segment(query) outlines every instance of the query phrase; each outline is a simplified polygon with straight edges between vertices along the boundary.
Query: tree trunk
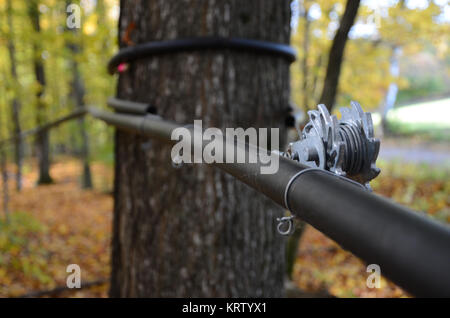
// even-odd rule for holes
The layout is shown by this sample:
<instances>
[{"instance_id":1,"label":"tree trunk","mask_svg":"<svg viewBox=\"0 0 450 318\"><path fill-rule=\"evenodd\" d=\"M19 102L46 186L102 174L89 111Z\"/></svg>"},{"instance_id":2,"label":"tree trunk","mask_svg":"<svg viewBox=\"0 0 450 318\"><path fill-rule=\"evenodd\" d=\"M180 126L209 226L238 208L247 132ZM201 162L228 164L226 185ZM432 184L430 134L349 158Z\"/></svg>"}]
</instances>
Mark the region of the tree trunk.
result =
<instances>
[{"instance_id":1,"label":"tree trunk","mask_svg":"<svg viewBox=\"0 0 450 318\"><path fill-rule=\"evenodd\" d=\"M319 99L320 98L319 77L319 71L322 65L324 58L324 54L320 54L317 58L315 63L314 70L314 74L312 82L311 95L312 99L315 103L311 106L315 109L317 105L316 103Z\"/></svg>"},{"instance_id":2,"label":"tree trunk","mask_svg":"<svg viewBox=\"0 0 450 318\"><path fill-rule=\"evenodd\" d=\"M382 112L382 123L381 127L382 129L382 135L389 134L389 129L387 119L388 112L394 108L397 97L398 91L398 85L394 80L389 86L388 90L387 90L383 105ZM390 75L397 80L399 76L400 72L400 57L402 53L401 47L394 45L392 48L392 52L390 62Z\"/></svg>"},{"instance_id":3,"label":"tree trunk","mask_svg":"<svg viewBox=\"0 0 450 318\"><path fill-rule=\"evenodd\" d=\"M6 152L4 146L2 146L0 150L0 163L1 167L2 183L2 193L3 209L5 221L8 223L9 221L9 201L8 184L7 163Z\"/></svg>"},{"instance_id":4,"label":"tree trunk","mask_svg":"<svg viewBox=\"0 0 450 318\"><path fill-rule=\"evenodd\" d=\"M107 25L107 21L106 17L107 15L107 11L105 7L105 0L97 0L96 13L97 11L98 19L98 25L103 27L106 31ZM106 55L108 51L108 44L109 36L103 34L102 39L102 47L101 45L104 54Z\"/></svg>"},{"instance_id":5,"label":"tree trunk","mask_svg":"<svg viewBox=\"0 0 450 318\"><path fill-rule=\"evenodd\" d=\"M305 0L303 4L303 13L302 17L305 23L303 33L303 57L301 67L302 77L302 81L303 109L308 109L312 107L309 103L308 79L309 75L308 61L310 41L310 28L311 22L309 18L309 11L310 7L306 0Z\"/></svg>"},{"instance_id":6,"label":"tree trunk","mask_svg":"<svg viewBox=\"0 0 450 318\"><path fill-rule=\"evenodd\" d=\"M75 104L75 107L79 108L84 107L85 88L81 76L77 59L75 58L80 51L80 46L73 42L74 38L66 45L72 54L71 66L72 78L70 95ZM80 155L83 166L83 170L81 184L84 189L92 188L92 179L89 161L89 138L87 133L87 129L84 116L78 119L78 127L81 139L81 144ZM74 34L78 31L74 28L69 30ZM71 3L70 1L66 1L67 5Z\"/></svg>"},{"instance_id":7,"label":"tree trunk","mask_svg":"<svg viewBox=\"0 0 450 318\"><path fill-rule=\"evenodd\" d=\"M288 237L286 249L286 271L287 279L291 281L293 280L294 268L297 258L300 242L307 224L303 221L300 220L293 234Z\"/></svg>"},{"instance_id":8,"label":"tree trunk","mask_svg":"<svg viewBox=\"0 0 450 318\"><path fill-rule=\"evenodd\" d=\"M283 213L282 209L269 200L235 179L212 167L198 164L184 166L177 171L171 166L170 147L158 141L119 131L116 135L116 164L111 297L278 297L283 295L285 240L277 233L275 219ZM194 119L203 119L203 127L268 127L279 127L282 147L285 140L284 121L289 102L289 64L283 58L236 51L223 50L187 52L158 56L133 62L127 71L120 75L117 94L120 99L152 103L162 117L180 123L192 124ZM138 27L129 35L134 43L200 36L240 37L288 43L290 39L290 0L262 0L180 1L176 0L156 1L125 1L121 2L119 33L120 40L132 22Z\"/></svg>"},{"instance_id":9,"label":"tree trunk","mask_svg":"<svg viewBox=\"0 0 450 318\"><path fill-rule=\"evenodd\" d=\"M20 101L17 96L21 95L19 91L20 85L18 78L16 68L16 62L15 47L13 39L13 27L12 14L13 16L12 7L12 0L7 0L7 21L9 28L8 49L10 60L11 74L13 82L14 90L14 94L11 106L12 110L13 134L18 138L15 138L15 162L17 167L16 182L16 188L19 192L22 188L22 175L23 153L23 141L21 136L20 111L21 106Z\"/></svg>"},{"instance_id":10,"label":"tree trunk","mask_svg":"<svg viewBox=\"0 0 450 318\"><path fill-rule=\"evenodd\" d=\"M45 73L42 58L42 51L39 39L40 27L40 20L38 7L38 3L36 0L28 1L28 12L35 34L33 45L33 50L34 56L33 60L35 75L37 81L40 87L36 94L37 101L36 114L36 123L38 127L46 123L46 107L43 98L45 87ZM44 130L38 134L36 140L36 145L39 167L39 176L37 184L48 184L53 182L49 172L50 167L49 146L49 134L48 130Z\"/></svg>"},{"instance_id":11,"label":"tree trunk","mask_svg":"<svg viewBox=\"0 0 450 318\"><path fill-rule=\"evenodd\" d=\"M330 51L324 84L319 104L325 104L330 113L334 105L338 87L339 79L344 52L349 32L355 20L360 3L360 0L347 0L346 8L340 22L340 26L335 35Z\"/></svg>"},{"instance_id":12,"label":"tree trunk","mask_svg":"<svg viewBox=\"0 0 450 318\"><path fill-rule=\"evenodd\" d=\"M6 147L4 144L0 146L0 161L2 180L2 197L4 218L6 223L9 223L9 196L8 181L7 160L7 156ZM7 125L4 119L4 112L0 112L0 139L3 140L5 139L4 132L8 129L5 129ZM6 105L6 90L3 86L1 91L0 91L2 98L0 101L2 104Z\"/></svg>"},{"instance_id":13,"label":"tree trunk","mask_svg":"<svg viewBox=\"0 0 450 318\"><path fill-rule=\"evenodd\" d=\"M89 162L89 140L85 121L85 117L79 117L78 122L79 131L81 138L80 158L82 159L83 169L81 184L82 182L82 188L92 188L92 180ZM85 92L78 66L78 63L73 59L72 64L73 79L72 86L72 90L71 94L76 103L76 107L84 107L84 96Z\"/></svg>"}]
</instances>

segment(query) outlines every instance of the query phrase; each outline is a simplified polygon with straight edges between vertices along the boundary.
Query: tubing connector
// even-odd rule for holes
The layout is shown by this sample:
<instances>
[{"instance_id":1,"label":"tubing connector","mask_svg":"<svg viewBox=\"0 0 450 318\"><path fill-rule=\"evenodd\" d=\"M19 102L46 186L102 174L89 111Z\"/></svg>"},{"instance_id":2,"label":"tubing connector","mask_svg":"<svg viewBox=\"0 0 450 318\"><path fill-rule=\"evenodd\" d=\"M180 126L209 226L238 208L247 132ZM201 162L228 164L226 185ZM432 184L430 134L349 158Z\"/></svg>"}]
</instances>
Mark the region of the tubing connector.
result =
<instances>
[{"instance_id":1,"label":"tubing connector","mask_svg":"<svg viewBox=\"0 0 450 318\"><path fill-rule=\"evenodd\" d=\"M311 167L330 171L340 176L347 177L360 183L370 190L369 181L375 178L380 173L380 169L376 167L376 160L378 156L380 141L374 138L374 132L371 114L363 111L359 103L352 101L350 108L340 108L341 116L339 121L335 115L330 115L324 104L318 105L318 110L312 110L308 112L309 120L300 135L300 140L289 145L286 155L290 158Z\"/></svg>"}]
</instances>

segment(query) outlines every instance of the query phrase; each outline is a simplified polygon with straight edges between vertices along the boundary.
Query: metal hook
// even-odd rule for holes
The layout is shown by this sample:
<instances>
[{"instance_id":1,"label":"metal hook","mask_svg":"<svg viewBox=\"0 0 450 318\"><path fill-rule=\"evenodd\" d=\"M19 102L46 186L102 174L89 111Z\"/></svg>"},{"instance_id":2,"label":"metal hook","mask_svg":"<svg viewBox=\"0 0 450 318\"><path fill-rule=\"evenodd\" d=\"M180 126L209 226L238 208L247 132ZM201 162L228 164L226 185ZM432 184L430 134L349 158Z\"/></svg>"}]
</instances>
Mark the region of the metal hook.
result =
<instances>
[{"instance_id":1,"label":"metal hook","mask_svg":"<svg viewBox=\"0 0 450 318\"><path fill-rule=\"evenodd\" d=\"M282 218L277 218L278 224L277 229L279 233L280 234L284 236L292 235L293 234L295 230L294 223L293 221L294 217L292 214L291 216L281 217ZM287 224L287 228L286 230L282 230L285 225L286 224Z\"/></svg>"}]
</instances>

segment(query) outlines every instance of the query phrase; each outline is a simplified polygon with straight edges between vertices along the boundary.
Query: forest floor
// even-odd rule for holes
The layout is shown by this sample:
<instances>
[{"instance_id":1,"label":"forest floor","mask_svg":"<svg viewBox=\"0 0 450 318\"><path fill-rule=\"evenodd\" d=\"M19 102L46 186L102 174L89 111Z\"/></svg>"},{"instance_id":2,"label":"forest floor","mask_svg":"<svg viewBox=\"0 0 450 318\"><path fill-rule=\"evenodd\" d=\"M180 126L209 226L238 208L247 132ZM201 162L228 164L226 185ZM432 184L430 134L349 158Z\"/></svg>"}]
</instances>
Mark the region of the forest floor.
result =
<instances>
[{"instance_id":1,"label":"forest floor","mask_svg":"<svg viewBox=\"0 0 450 318\"><path fill-rule=\"evenodd\" d=\"M52 165L51 174L55 180L54 184L36 187L35 182L37 178L36 167L30 163L26 167L24 177L24 187L21 193L17 193L13 179L9 183L10 203L9 224L4 223L4 215L0 215L0 296L5 297L29 295L37 297L41 294L29 294L33 292L57 289L52 293L45 293L41 296L64 297L107 297L108 285L108 277L110 270L110 246L113 202L111 194L112 180L112 167L97 163L93 164L94 190L83 190L78 186L81 167L79 161L69 158L60 158ZM301 289L311 292L326 290L332 295L340 297L401 297L408 296L402 290L383 278L379 289L367 289L366 280L369 275L363 262L311 227L307 227L300 244L297 261L294 270L294 281ZM389 163L381 163L383 172L373 183L374 192L391 197L398 202L427 213L446 222L450 222L450 203L448 198L450 191L449 171L445 168L434 169L424 166ZM69 264L78 264L81 269L82 284L93 282L95 286L74 290L58 291L58 287L64 288L69 274L66 270Z\"/></svg>"},{"instance_id":2,"label":"forest floor","mask_svg":"<svg viewBox=\"0 0 450 318\"><path fill-rule=\"evenodd\" d=\"M111 185L112 176L111 169L98 163L92 166L92 171L95 190L81 190L80 185L81 165L79 161L68 158L64 158L51 165L51 174L55 182L49 185L35 186L37 178L37 169L29 164L24 168L23 189L19 194L15 189L15 181L10 177L9 185L10 199L9 210L10 224L0 223L0 296L22 296L35 291L49 290L66 286L66 278L71 274L66 272L68 264L78 264L81 269L81 283L102 280L107 281L109 273L110 248L113 200L111 195L105 192L106 183ZM105 283L88 289L72 290L66 292L49 295L60 297L106 297L108 285ZM14 171L12 166L10 171Z\"/></svg>"}]
</instances>

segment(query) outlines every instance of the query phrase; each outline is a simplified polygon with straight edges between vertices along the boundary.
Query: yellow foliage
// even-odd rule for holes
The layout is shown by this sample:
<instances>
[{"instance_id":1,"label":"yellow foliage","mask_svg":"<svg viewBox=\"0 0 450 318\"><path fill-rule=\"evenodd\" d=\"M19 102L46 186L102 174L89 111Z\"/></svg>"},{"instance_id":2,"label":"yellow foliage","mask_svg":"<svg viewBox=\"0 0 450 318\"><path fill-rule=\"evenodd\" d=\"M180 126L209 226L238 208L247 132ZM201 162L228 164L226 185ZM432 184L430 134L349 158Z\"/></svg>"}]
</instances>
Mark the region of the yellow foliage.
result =
<instances>
[{"instance_id":1,"label":"yellow foliage","mask_svg":"<svg viewBox=\"0 0 450 318\"><path fill-rule=\"evenodd\" d=\"M366 23L370 22L376 26L376 32L370 36L353 37L349 39L345 50L338 90L336 106L347 106L350 100L357 100L367 110L372 110L381 106L390 83L397 83L400 88L407 87L407 81L402 78L395 78L390 75L390 60L393 48L397 46L401 47L404 55L413 54L423 49L426 44L436 46L439 56L445 56L448 51L448 36L450 29L448 23L436 23L435 19L441 12L442 8L432 2L425 8L409 8L400 1L391 7L382 8L378 11L362 3L358 15L356 23ZM329 50L345 6L345 1L340 0L334 1L317 0L319 1L299 1L300 13L298 19L297 28L293 30L292 41L298 52L298 61L291 66L292 96L293 101L302 108L307 109L315 108L319 100L325 75ZM313 4L320 7L320 16L305 18L304 9L312 8ZM309 41L305 44L306 34L309 34ZM307 68L305 77L305 64Z\"/></svg>"}]
</instances>

